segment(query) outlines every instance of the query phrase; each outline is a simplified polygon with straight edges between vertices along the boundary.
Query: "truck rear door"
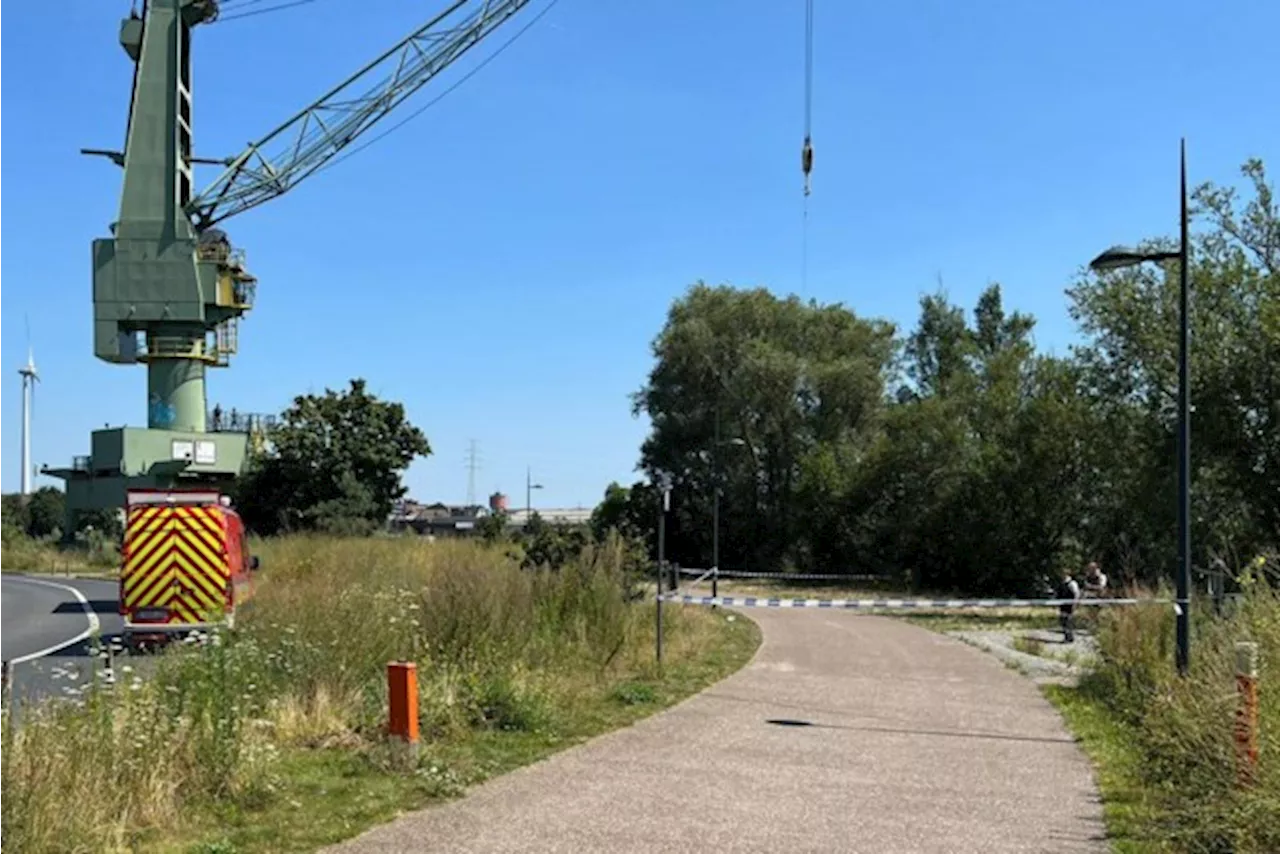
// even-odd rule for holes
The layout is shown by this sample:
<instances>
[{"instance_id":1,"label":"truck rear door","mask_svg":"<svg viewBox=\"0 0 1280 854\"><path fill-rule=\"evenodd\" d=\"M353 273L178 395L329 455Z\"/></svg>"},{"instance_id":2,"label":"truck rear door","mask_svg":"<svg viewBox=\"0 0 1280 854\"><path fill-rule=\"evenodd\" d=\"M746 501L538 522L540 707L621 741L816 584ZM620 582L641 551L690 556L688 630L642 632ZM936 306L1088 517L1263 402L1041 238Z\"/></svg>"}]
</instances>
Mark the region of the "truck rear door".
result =
<instances>
[{"instance_id":1,"label":"truck rear door","mask_svg":"<svg viewBox=\"0 0 1280 854\"><path fill-rule=\"evenodd\" d=\"M122 567L120 599L122 613L130 622L169 623L168 602L173 579L172 569L167 542L168 530L172 523L169 507L155 504L132 504L128 509L126 520L125 550Z\"/></svg>"},{"instance_id":2,"label":"truck rear door","mask_svg":"<svg viewBox=\"0 0 1280 854\"><path fill-rule=\"evenodd\" d=\"M121 582L122 610L129 622L173 625L218 623L224 619L228 597L228 567L221 507L172 501L140 503L129 508L126 549Z\"/></svg>"}]
</instances>

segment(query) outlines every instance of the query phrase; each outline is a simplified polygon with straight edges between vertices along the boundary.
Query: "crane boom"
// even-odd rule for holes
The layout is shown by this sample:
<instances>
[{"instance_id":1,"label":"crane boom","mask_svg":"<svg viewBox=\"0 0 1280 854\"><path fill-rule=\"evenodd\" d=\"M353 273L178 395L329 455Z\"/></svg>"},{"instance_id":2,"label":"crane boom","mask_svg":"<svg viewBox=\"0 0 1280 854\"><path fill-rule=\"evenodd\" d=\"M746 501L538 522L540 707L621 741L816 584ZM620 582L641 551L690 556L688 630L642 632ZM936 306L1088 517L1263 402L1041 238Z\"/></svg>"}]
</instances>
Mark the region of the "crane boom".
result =
<instances>
[{"instance_id":1,"label":"crane boom","mask_svg":"<svg viewBox=\"0 0 1280 854\"><path fill-rule=\"evenodd\" d=\"M518 12L530 0L453 0L449 7L300 112L231 159L222 174L185 206L197 231L202 231L219 222L281 195L312 174L458 58Z\"/></svg>"}]
</instances>

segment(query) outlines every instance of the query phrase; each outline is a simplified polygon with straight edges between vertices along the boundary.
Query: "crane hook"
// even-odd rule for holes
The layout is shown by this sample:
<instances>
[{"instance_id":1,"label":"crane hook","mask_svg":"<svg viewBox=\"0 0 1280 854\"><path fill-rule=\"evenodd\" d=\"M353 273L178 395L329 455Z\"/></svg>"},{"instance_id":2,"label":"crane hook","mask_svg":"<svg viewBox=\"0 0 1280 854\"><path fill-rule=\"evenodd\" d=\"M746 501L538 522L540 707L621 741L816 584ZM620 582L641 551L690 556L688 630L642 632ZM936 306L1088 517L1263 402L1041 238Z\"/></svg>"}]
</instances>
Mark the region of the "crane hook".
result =
<instances>
[{"instance_id":1,"label":"crane hook","mask_svg":"<svg viewBox=\"0 0 1280 854\"><path fill-rule=\"evenodd\" d=\"M810 176L813 165L813 158L814 154L810 136L806 134L802 148L802 169L804 177L804 196L810 195Z\"/></svg>"}]
</instances>

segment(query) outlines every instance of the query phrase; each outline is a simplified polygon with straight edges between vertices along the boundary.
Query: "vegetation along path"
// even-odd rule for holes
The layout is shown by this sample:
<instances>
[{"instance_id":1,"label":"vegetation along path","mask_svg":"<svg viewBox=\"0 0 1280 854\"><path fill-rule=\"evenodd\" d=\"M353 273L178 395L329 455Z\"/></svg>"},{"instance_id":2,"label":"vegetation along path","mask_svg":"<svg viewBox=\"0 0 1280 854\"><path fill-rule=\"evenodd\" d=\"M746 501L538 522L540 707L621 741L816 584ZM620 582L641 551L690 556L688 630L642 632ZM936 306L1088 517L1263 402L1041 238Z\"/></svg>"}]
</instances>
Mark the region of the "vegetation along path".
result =
<instances>
[{"instance_id":1,"label":"vegetation along path","mask_svg":"<svg viewBox=\"0 0 1280 854\"><path fill-rule=\"evenodd\" d=\"M758 851L945 852L1106 851L1102 813L1088 762L1034 685L987 655L952 638L887 618L818 612L791 613L762 610L750 614L761 626L765 641L750 666L674 709L485 784L460 801L408 815L329 850L346 854L377 852L654 851Z\"/></svg>"}]
</instances>

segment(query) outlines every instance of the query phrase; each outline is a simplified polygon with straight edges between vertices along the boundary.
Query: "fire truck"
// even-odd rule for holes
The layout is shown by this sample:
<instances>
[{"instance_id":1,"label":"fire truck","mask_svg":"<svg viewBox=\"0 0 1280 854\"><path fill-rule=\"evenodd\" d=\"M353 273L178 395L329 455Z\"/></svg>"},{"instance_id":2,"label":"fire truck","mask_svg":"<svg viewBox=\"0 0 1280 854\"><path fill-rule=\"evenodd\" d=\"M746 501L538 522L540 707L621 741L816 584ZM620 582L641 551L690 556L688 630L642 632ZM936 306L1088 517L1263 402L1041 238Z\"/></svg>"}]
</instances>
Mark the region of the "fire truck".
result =
<instances>
[{"instance_id":1,"label":"fire truck","mask_svg":"<svg viewBox=\"0 0 1280 854\"><path fill-rule=\"evenodd\" d=\"M127 492L119 602L124 622L124 642L131 648L159 645L179 636L220 627L234 628L237 614L252 599L254 587L253 573L258 567L258 558L249 554L245 528L238 513L231 508L229 499L214 490L177 489L132 489Z\"/></svg>"}]
</instances>

